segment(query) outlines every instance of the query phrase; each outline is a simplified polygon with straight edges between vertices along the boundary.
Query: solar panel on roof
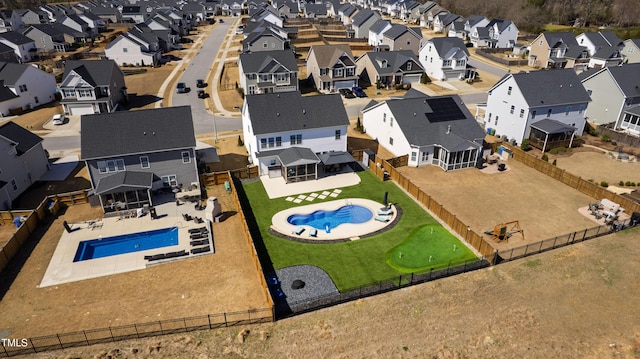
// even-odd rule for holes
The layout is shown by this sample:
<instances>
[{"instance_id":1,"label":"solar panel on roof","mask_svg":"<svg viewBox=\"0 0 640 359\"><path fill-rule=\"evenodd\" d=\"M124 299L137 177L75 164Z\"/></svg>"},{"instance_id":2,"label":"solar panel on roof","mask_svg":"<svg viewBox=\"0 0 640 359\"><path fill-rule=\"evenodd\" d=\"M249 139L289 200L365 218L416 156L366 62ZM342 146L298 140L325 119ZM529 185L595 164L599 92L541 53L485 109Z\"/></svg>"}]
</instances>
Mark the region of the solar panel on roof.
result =
<instances>
[{"instance_id":1,"label":"solar panel on roof","mask_svg":"<svg viewBox=\"0 0 640 359\"><path fill-rule=\"evenodd\" d=\"M439 122L457 120L462 120L467 118L453 98L449 97L444 98L426 99L427 103L431 108L433 112L431 113L427 113L426 115L430 122Z\"/></svg>"}]
</instances>

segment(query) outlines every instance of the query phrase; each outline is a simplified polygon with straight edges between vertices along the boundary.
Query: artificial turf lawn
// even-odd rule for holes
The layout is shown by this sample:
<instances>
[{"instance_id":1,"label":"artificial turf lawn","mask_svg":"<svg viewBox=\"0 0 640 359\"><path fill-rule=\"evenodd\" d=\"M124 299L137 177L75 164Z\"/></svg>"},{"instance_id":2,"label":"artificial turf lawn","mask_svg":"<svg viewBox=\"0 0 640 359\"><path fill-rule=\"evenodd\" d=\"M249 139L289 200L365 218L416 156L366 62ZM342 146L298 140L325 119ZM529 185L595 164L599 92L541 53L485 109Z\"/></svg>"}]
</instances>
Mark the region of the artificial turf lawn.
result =
<instances>
[{"instance_id":1,"label":"artificial turf lawn","mask_svg":"<svg viewBox=\"0 0 640 359\"><path fill-rule=\"evenodd\" d=\"M316 199L315 203L351 198L362 198L369 199L382 203L385 191L389 193L388 198L389 202L399 205L403 211L403 215L394 228L379 235L354 241L338 243L301 243L277 237L268 233L272 216L281 210L304 205L286 201L285 198L269 199L261 181L244 183L243 187L256 220L265 247L274 269L306 264L318 266L327 272L339 290L345 291L396 277L404 273L389 266L386 261L388 251L402 243L413 230L424 225L442 226L391 181L383 182L368 171L357 172L361 179L361 183L354 186L340 188L342 191L338 198Z\"/></svg>"},{"instance_id":2,"label":"artificial turf lawn","mask_svg":"<svg viewBox=\"0 0 640 359\"><path fill-rule=\"evenodd\" d=\"M447 267L451 263L458 263L477 258L472 251L459 241L456 237L439 225L425 225L420 227L415 228L409 236L404 241L387 252L387 263L394 268L402 272L408 273L429 270L436 270Z\"/></svg>"}]
</instances>

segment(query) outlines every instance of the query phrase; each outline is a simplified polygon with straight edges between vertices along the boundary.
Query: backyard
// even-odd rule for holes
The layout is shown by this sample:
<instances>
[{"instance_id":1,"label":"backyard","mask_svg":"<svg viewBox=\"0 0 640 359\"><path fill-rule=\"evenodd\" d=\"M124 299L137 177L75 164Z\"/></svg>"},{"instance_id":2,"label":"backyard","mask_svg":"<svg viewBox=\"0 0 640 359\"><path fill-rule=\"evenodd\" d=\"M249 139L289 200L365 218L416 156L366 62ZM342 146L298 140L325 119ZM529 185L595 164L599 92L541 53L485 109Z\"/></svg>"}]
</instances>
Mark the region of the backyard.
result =
<instances>
[{"instance_id":1,"label":"backyard","mask_svg":"<svg viewBox=\"0 0 640 359\"><path fill-rule=\"evenodd\" d=\"M469 250L455 237L444 230L440 224L393 183L381 181L368 171L358 172L362 182L358 185L344 188L337 199L362 198L373 200L382 203L385 192L388 192L388 200L402 209L402 217L393 229L374 236L346 242L326 244L302 243L274 236L268 232L272 216L277 212L297 205L282 198L269 200L261 181L248 182L243 185L259 230L259 233L267 253L261 253L268 256L268 262L276 269L299 265L310 264L321 268L327 272L339 290L343 291L389 279L410 271L405 269L399 272L387 263L387 255L397 246L402 245L407 249L405 254L418 257L423 253L422 265L415 267L416 271L434 269L445 267L453 260L457 263L475 259L475 255ZM431 225L444 235L439 235L438 239L444 242L443 247L449 248L458 247L460 252L446 251L438 251L439 255L433 254L429 263L429 241L417 241L412 248L405 243L411 231L425 225ZM337 198L328 198L325 200L334 200Z\"/></svg>"}]
</instances>

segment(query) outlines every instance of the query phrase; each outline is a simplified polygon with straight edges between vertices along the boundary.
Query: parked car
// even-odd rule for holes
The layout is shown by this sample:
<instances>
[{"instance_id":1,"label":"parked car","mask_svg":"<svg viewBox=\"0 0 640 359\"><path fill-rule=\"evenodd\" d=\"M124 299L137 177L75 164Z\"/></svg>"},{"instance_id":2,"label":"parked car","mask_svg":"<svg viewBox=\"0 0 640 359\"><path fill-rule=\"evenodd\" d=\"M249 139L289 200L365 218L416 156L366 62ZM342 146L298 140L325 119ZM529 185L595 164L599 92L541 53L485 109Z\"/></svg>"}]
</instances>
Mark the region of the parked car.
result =
<instances>
[{"instance_id":1,"label":"parked car","mask_svg":"<svg viewBox=\"0 0 640 359\"><path fill-rule=\"evenodd\" d=\"M357 86L356 86L352 88L353 93L358 97L367 97L366 93L365 93L361 87Z\"/></svg>"},{"instance_id":2,"label":"parked car","mask_svg":"<svg viewBox=\"0 0 640 359\"><path fill-rule=\"evenodd\" d=\"M203 99L208 97L209 95L203 90L198 90L197 94L198 98L199 98Z\"/></svg>"},{"instance_id":3,"label":"parked car","mask_svg":"<svg viewBox=\"0 0 640 359\"><path fill-rule=\"evenodd\" d=\"M340 94L344 96L346 98L354 98L356 97L353 92L349 89L343 88L345 89L339 89Z\"/></svg>"},{"instance_id":4,"label":"parked car","mask_svg":"<svg viewBox=\"0 0 640 359\"><path fill-rule=\"evenodd\" d=\"M238 35L239 35L243 34L244 30L244 26L243 25L239 25L237 29L235 30L235 34Z\"/></svg>"},{"instance_id":5,"label":"parked car","mask_svg":"<svg viewBox=\"0 0 640 359\"><path fill-rule=\"evenodd\" d=\"M68 118L65 116L61 114L57 114L52 117L52 123L55 125L62 125L68 122Z\"/></svg>"},{"instance_id":6,"label":"parked car","mask_svg":"<svg viewBox=\"0 0 640 359\"><path fill-rule=\"evenodd\" d=\"M221 18L219 21L219 23L224 23L224 20Z\"/></svg>"},{"instance_id":7,"label":"parked car","mask_svg":"<svg viewBox=\"0 0 640 359\"><path fill-rule=\"evenodd\" d=\"M196 82L196 86L199 88L204 88L208 86L208 84L202 79L197 79Z\"/></svg>"},{"instance_id":8,"label":"parked car","mask_svg":"<svg viewBox=\"0 0 640 359\"><path fill-rule=\"evenodd\" d=\"M176 87L176 93L186 93L187 91L186 84L183 82L179 82Z\"/></svg>"}]
</instances>

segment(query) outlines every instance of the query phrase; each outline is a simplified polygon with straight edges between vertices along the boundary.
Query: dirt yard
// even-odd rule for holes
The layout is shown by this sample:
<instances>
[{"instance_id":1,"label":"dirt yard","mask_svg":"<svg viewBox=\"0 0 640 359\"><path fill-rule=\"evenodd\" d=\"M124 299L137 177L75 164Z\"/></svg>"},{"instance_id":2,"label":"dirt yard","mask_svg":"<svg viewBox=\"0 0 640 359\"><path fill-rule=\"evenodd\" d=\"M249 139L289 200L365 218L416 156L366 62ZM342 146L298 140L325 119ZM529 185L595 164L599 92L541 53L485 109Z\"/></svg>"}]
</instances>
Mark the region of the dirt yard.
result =
<instances>
[{"instance_id":1,"label":"dirt yard","mask_svg":"<svg viewBox=\"0 0 640 359\"><path fill-rule=\"evenodd\" d=\"M41 239L32 239L23 246L26 250L17 255L0 278L0 312L3 313L0 328L1 337L39 336L80 330L228 312L270 308L250 252L232 196L225 191L223 186L215 186L208 194L218 197L224 211L231 215L223 222L214 224L214 234L215 254L157 265L142 270L43 288L38 288L63 230L62 221L75 222L99 218L102 210L83 205L69 207L56 218Z\"/></svg>"},{"instance_id":2,"label":"dirt yard","mask_svg":"<svg viewBox=\"0 0 640 359\"><path fill-rule=\"evenodd\" d=\"M35 354L34 358L112 357L117 358L402 358L638 358L640 354L640 311L636 310L640 297L640 283L637 274L640 270L640 230L636 229L588 241L494 267L399 290L267 324L188 333Z\"/></svg>"}]
</instances>

